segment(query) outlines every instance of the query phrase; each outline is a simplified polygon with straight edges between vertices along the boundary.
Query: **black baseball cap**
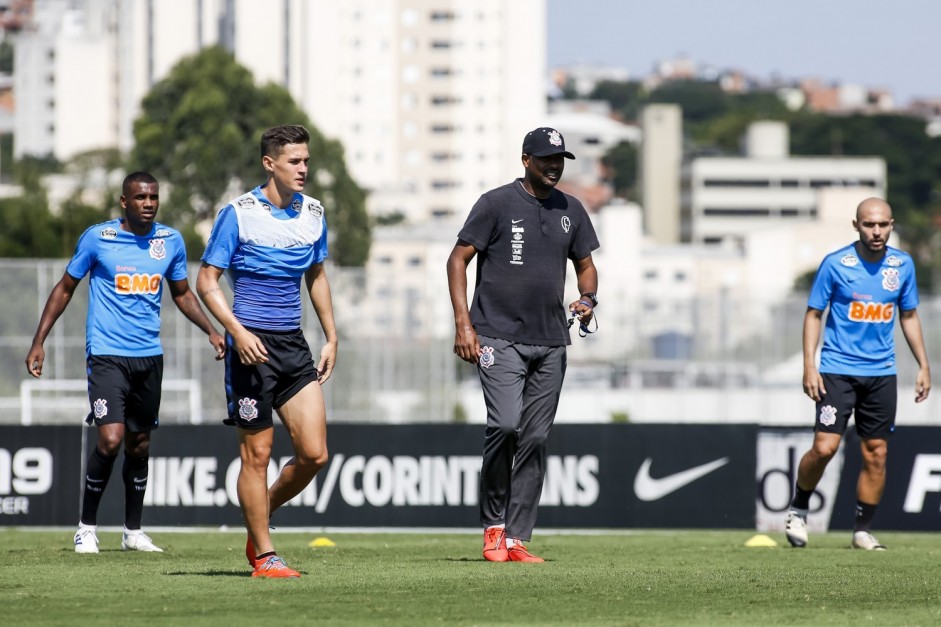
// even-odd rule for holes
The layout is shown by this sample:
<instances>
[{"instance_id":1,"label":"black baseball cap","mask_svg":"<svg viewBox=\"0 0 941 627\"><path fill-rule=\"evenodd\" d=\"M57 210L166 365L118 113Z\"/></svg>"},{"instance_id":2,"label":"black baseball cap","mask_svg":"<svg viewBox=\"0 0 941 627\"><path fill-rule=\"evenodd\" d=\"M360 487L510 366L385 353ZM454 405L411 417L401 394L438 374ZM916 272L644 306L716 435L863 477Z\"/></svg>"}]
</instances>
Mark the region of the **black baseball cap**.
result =
<instances>
[{"instance_id":1,"label":"black baseball cap","mask_svg":"<svg viewBox=\"0 0 941 627\"><path fill-rule=\"evenodd\" d=\"M528 133L523 140L522 153L540 157L544 157L561 154L568 159L575 159L574 155L570 152L566 151L565 146L564 139L560 132L555 129L547 127L540 127Z\"/></svg>"}]
</instances>

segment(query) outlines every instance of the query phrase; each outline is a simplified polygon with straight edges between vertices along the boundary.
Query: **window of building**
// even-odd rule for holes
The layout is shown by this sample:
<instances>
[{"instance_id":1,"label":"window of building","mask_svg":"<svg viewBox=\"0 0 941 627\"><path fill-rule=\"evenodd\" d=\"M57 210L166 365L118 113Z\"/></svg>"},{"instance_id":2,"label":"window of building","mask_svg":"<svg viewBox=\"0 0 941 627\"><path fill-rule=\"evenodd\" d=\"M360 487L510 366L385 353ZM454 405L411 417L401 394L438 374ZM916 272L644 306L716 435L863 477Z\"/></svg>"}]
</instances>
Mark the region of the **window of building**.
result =
<instances>
[{"instance_id":1,"label":"window of building","mask_svg":"<svg viewBox=\"0 0 941 627\"><path fill-rule=\"evenodd\" d=\"M780 215L783 217L796 217L800 215L800 210L796 208L782 208L780 211Z\"/></svg>"},{"instance_id":2,"label":"window of building","mask_svg":"<svg viewBox=\"0 0 941 627\"><path fill-rule=\"evenodd\" d=\"M455 131L455 127L450 124L432 124L430 128L431 132L435 134L451 133Z\"/></svg>"},{"instance_id":3,"label":"window of building","mask_svg":"<svg viewBox=\"0 0 941 627\"><path fill-rule=\"evenodd\" d=\"M705 179L703 183L703 187L746 187L744 188L766 187L770 187L770 181L765 179Z\"/></svg>"},{"instance_id":4,"label":"window of building","mask_svg":"<svg viewBox=\"0 0 941 627\"><path fill-rule=\"evenodd\" d=\"M408 92L402 95L401 101L402 109L405 110L410 110L414 109L417 105L418 101L416 94Z\"/></svg>"},{"instance_id":5,"label":"window of building","mask_svg":"<svg viewBox=\"0 0 941 627\"><path fill-rule=\"evenodd\" d=\"M456 181L450 180L435 180L431 182L432 189L441 191L439 190L455 189L460 187L460 183Z\"/></svg>"},{"instance_id":6,"label":"window of building","mask_svg":"<svg viewBox=\"0 0 941 627\"><path fill-rule=\"evenodd\" d=\"M423 263L422 257L413 256L408 259L407 264L413 267L421 266Z\"/></svg>"},{"instance_id":7,"label":"window of building","mask_svg":"<svg viewBox=\"0 0 941 627\"><path fill-rule=\"evenodd\" d=\"M386 255L377 258L376 261L377 264L386 265L391 265L393 261L391 256Z\"/></svg>"},{"instance_id":8,"label":"window of building","mask_svg":"<svg viewBox=\"0 0 941 627\"><path fill-rule=\"evenodd\" d=\"M453 210L446 208L433 208L431 212L432 217L437 219L448 218L454 214Z\"/></svg>"},{"instance_id":9,"label":"window of building","mask_svg":"<svg viewBox=\"0 0 941 627\"><path fill-rule=\"evenodd\" d=\"M644 280L656 280L658 276L658 273L656 269L649 269L644 271Z\"/></svg>"},{"instance_id":10,"label":"window of building","mask_svg":"<svg viewBox=\"0 0 941 627\"><path fill-rule=\"evenodd\" d=\"M703 209L703 215L711 217L752 217L769 216L771 211L767 208L724 208L712 207Z\"/></svg>"},{"instance_id":11,"label":"window of building","mask_svg":"<svg viewBox=\"0 0 941 627\"><path fill-rule=\"evenodd\" d=\"M834 185L834 182L831 180L818 179L810 180L810 187L814 188L829 187Z\"/></svg>"},{"instance_id":12,"label":"window of building","mask_svg":"<svg viewBox=\"0 0 941 627\"><path fill-rule=\"evenodd\" d=\"M799 181L795 179L782 179L780 183L780 187L793 188L799 187Z\"/></svg>"},{"instance_id":13,"label":"window of building","mask_svg":"<svg viewBox=\"0 0 941 627\"><path fill-rule=\"evenodd\" d=\"M461 100L459 97L447 95L440 95L436 96L432 96L430 100L433 106L441 106L461 104Z\"/></svg>"},{"instance_id":14,"label":"window of building","mask_svg":"<svg viewBox=\"0 0 941 627\"><path fill-rule=\"evenodd\" d=\"M451 41L445 40L434 40L430 42L430 47L434 50L446 50L452 48L453 45Z\"/></svg>"},{"instance_id":15,"label":"window of building","mask_svg":"<svg viewBox=\"0 0 941 627\"><path fill-rule=\"evenodd\" d=\"M453 21L456 16L454 12L450 11L432 11L430 15L430 20L433 22L440 22Z\"/></svg>"},{"instance_id":16,"label":"window of building","mask_svg":"<svg viewBox=\"0 0 941 627\"><path fill-rule=\"evenodd\" d=\"M675 282L681 283L687 281L687 275L685 271L681 270L677 270L674 274L674 278Z\"/></svg>"},{"instance_id":17,"label":"window of building","mask_svg":"<svg viewBox=\"0 0 941 627\"><path fill-rule=\"evenodd\" d=\"M420 79L421 75L421 69L416 65L410 64L402 67L402 78L405 83L414 83Z\"/></svg>"},{"instance_id":18,"label":"window of building","mask_svg":"<svg viewBox=\"0 0 941 627\"><path fill-rule=\"evenodd\" d=\"M452 76L453 72L451 68L445 67L436 67L430 69L430 75L434 78L446 78Z\"/></svg>"}]
</instances>

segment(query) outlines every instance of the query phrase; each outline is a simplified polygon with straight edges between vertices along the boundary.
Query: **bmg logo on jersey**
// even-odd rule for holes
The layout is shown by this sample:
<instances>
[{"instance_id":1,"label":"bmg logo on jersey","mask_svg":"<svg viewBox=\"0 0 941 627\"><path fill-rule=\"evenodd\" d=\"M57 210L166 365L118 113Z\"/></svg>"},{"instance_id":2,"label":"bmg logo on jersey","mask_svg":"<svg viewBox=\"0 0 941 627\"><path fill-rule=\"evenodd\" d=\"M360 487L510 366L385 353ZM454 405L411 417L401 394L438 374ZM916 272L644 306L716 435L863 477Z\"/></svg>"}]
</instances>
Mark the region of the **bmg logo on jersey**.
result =
<instances>
[{"instance_id":1,"label":"bmg logo on jersey","mask_svg":"<svg viewBox=\"0 0 941 627\"><path fill-rule=\"evenodd\" d=\"M151 294L158 294L161 287L161 283L163 278L161 274L136 273L132 274L124 273L119 273L115 275L115 290L117 294L122 295Z\"/></svg>"},{"instance_id":2,"label":"bmg logo on jersey","mask_svg":"<svg viewBox=\"0 0 941 627\"><path fill-rule=\"evenodd\" d=\"M894 318L894 303L861 302L854 301L849 304L848 313L849 319L856 322L875 323L891 323Z\"/></svg>"}]
</instances>

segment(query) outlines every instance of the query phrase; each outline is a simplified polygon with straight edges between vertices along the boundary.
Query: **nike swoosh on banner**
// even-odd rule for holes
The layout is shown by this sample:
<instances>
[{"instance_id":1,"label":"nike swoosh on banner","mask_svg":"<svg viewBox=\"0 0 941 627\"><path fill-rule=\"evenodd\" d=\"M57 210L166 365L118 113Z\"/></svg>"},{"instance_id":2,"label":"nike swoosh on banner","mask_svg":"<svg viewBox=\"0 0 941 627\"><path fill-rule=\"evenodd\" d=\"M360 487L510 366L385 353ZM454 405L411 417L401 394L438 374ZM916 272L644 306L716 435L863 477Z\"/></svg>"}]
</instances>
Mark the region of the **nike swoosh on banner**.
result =
<instances>
[{"instance_id":1,"label":"nike swoosh on banner","mask_svg":"<svg viewBox=\"0 0 941 627\"><path fill-rule=\"evenodd\" d=\"M654 478L650 476L649 471L652 464L652 458L646 458L637 472L634 483L634 491L637 498L643 501L654 501L662 498L725 465L730 461L728 456L702 465L660 478Z\"/></svg>"}]
</instances>

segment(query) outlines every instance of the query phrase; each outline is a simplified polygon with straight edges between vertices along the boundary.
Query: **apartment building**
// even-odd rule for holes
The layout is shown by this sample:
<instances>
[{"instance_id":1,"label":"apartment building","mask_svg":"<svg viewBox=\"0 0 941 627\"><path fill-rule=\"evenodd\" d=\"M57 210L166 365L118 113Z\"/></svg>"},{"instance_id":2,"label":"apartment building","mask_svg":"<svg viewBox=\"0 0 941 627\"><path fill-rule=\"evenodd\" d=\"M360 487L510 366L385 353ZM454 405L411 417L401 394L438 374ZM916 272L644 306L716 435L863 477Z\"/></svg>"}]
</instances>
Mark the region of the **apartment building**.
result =
<instances>
[{"instance_id":1,"label":"apartment building","mask_svg":"<svg viewBox=\"0 0 941 627\"><path fill-rule=\"evenodd\" d=\"M545 0L480 0L470 5L452 0L344 0L267 0L36 0L34 21L17 40L15 156L50 154L63 160L83 151L101 148L130 149L142 97L182 58L210 45L223 45L262 82L284 85L323 133L344 143L349 168L357 181L370 191L369 210L378 215L400 214L410 221L460 219L482 192L501 183L518 170L521 137L545 118L546 31Z\"/></svg>"},{"instance_id":2,"label":"apartment building","mask_svg":"<svg viewBox=\"0 0 941 627\"><path fill-rule=\"evenodd\" d=\"M870 196L885 197L887 175L885 161L878 157L805 157L789 155L787 127L784 123L765 121L751 124L745 139L745 154L740 157L695 157L684 166L682 202L682 239L693 243L739 245L751 230L769 227L784 227L796 222L814 221L818 215L819 191L830 188L865 188Z\"/></svg>"}]
</instances>

